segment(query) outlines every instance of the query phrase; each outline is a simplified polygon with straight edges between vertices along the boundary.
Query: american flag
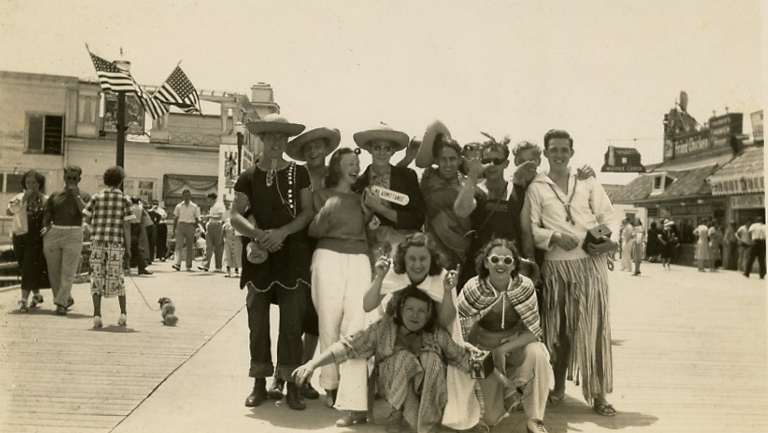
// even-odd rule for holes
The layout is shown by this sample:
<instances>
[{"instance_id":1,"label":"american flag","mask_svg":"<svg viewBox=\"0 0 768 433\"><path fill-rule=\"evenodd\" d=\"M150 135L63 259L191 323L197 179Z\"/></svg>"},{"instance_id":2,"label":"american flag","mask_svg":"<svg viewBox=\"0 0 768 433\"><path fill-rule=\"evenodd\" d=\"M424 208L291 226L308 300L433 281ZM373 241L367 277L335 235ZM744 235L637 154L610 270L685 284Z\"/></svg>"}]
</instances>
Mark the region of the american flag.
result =
<instances>
[{"instance_id":1,"label":"american flag","mask_svg":"<svg viewBox=\"0 0 768 433\"><path fill-rule=\"evenodd\" d=\"M88 51L98 75L101 86L104 91L137 93L140 102L153 119L157 119L169 111L169 107L161 102L156 100L138 85L128 71L121 70L114 62L110 62Z\"/></svg>"},{"instance_id":2,"label":"american flag","mask_svg":"<svg viewBox=\"0 0 768 433\"><path fill-rule=\"evenodd\" d=\"M97 56L89 51L90 56L98 75L101 86L104 91L121 92L137 92L138 86L132 77L129 72L121 70L112 62L107 61L101 57Z\"/></svg>"},{"instance_id":3,"label":"american flag","mask_svg":"<svg viewBox=\"0 0 768 433\"><path fill-rule=\"evenodd\" d=\"M187 113L198 113L202 115L199 105L199 95L186 75L178 65L163 85L154 93L153 98L163 103L177 106Z\"/></svg>"}]
</instances>

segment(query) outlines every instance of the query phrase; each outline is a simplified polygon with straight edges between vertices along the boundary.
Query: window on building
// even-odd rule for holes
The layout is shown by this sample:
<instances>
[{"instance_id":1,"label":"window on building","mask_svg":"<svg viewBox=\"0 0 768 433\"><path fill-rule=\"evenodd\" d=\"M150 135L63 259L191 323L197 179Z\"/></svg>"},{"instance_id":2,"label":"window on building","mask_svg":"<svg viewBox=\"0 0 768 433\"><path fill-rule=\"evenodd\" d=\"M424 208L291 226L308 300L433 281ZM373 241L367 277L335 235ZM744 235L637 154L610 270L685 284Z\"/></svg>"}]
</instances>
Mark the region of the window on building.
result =
<instances>
[{"instance_id":1,"label":"window on building","mask_svg":"<svg viewBox=\"0 0 768 433\"><path fill-rule=\"evenodd\" d=\"M27 152L57 155L63 154L64 116L31 114L27 117Z\"/></svg>"},{"instance_id":2,"label":"window on building","mask_svg":"<svg viewBox=\"0 0 768 433\"><path fill-rule=\"evenodd\" d=\"M23 191L20 182L22 174L0 173L0 193L10 193L15 194Z\"/></svg>"}]
</instances>

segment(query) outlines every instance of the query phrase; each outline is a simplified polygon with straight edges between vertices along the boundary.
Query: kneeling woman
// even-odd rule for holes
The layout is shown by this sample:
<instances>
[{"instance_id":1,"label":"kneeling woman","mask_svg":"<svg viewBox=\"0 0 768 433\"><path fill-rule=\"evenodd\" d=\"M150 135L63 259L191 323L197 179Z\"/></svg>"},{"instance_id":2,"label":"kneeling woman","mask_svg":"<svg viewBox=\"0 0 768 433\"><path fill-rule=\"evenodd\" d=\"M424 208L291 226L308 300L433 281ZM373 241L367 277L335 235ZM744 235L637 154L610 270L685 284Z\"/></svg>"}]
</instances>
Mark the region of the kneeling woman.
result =
<instances>
[{"instance_id":1,"label":"kneeling woman","mask_svg":"<svg viewBox=\"0 0 768 433\"><path fill-rule=\"evenodd\" d=\"M316 368L333 363L340 364L350 359L366 359L375 355L375 362L379 370L377 383L379 392L393 408L388 423L387 432L395 433L400 431L403 419L419 433L427 433L440 422L447 399L446 364L454 366L468 374L470 370L470 350L454 342L448 332L437 324L437 306L426 293L414 287L408 287L400 298L394 316L386 315L363 331L337 342L324 352L294 371L293 375L298 384L309 378Z\"/></svg>"},{"instance_id":2,"label":"kneeling woman","mask_svg":"<svg viewBox=\"0 0 768 433\"><path fill-rule=\"evenodd\" d=\"M495 369L487 378L479 381L483 393L485 404L484 420L491 425L497 424L521 400L527 419L528 432L546 432L543 420L552 374L547 349L540 341L542 334L534 285L530 279L519 274L520 258L511 241L504 239L494 239L484 246L477 256L476 267L478 275L467 282L459 296L458 309L464 335L467 341L482 350L490 351L493 357Z\"/></svg>"}]
</instances>

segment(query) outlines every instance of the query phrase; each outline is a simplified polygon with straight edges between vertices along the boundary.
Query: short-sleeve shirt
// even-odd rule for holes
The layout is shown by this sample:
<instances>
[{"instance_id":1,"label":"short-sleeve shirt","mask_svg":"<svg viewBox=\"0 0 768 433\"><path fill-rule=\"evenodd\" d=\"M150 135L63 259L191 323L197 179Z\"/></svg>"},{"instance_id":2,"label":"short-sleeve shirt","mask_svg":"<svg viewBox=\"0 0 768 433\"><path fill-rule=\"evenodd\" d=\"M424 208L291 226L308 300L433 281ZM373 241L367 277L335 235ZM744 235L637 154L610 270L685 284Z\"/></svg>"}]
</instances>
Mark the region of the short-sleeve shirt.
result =
<instances>
[{"instance_id":1,"label":"short-sleeve shirt","mask_svg":"<svg viewBox=\"0 0 768 433\"><path fill-rule=\"evenodd\" d=\"M187 205L182 201L181 203L177 204L174 210L174 216L179 218L177 222L190 223L194 224L197 218L200 218L201 215L200 210L198 205L190 201L189 205Z\"/></svg>"},{"instance_id":2,"label":"short-sleeve shirt","mask_svg":"<svg viewBox=\"0 0 768 433\"><path fill-rule=\"evenodd\" d=\"M61 226L80 226L82 223L82 212L78 207L75 199L64 191L58 191L51 194L46 204L46 211L51 217L51 224ZM80 197L86 205L90 200L90 195L81 191Z\"/></svg>"},{"instance_id":3,"label":"short-sleeve shirt","mask_svg":"<svg viewBox=\"0 0 768 433\"><path fill-rule=\"evenodd\" d=\"M132 210L132 204L126 195L118 189L109 189L96 194L91 199L83 210L82 213L90 223L92 227L92 240L110 243L123 243L123 223L135 220Z\"/></svg>"}]
</instances>

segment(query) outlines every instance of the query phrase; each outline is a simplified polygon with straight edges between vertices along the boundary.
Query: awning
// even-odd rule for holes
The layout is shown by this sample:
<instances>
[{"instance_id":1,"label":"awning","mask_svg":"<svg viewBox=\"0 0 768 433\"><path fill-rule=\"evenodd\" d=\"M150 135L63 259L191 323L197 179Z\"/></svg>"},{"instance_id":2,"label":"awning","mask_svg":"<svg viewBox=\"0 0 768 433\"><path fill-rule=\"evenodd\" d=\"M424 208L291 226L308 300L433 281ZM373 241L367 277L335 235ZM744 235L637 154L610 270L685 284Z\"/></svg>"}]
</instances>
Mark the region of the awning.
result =
<instances>
[{"instance_id":1,"label":"awning","mask_svg":"<svg viewBox=\"0 0 768 433\"><path fill-rule=\"evenodd\" d=\"M217 176L192 175L186 174L166 174L163 178L163 198L167 207L171 203L175 204L181 201L182 193L186 189L190 190L192 200L200 204L205 203L205 199L208 193L217 192L218 180Z\"/></svg>"},{"instance_id":2,"label":"awning","mask_svg":"<svg viewBox=\"0 0 768 433\"><path fill-rule=\"evenodd\" d=\"M745 194L764 193L764 146L751 146L745 148L743 152L710 177L710 182L712 189L712 194L716 196L739 194Z\"/></svg>"}]
</instances>

